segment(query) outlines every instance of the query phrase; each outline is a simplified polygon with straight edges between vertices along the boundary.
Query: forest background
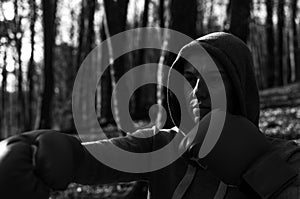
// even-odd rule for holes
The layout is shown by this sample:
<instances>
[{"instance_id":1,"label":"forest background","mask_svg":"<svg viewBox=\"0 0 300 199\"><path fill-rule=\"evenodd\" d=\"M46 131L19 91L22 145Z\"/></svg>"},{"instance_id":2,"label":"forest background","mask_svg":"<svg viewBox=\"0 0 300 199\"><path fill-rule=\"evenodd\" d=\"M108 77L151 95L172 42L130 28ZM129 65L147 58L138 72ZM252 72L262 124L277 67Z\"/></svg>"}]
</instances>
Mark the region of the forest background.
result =
<instances>
[{"instance_id":1,"label":"forest background","mask_svg":"<svg viewBox=\"0 0 300 199\"><path fill-rule=\"evenodd\" d=\"M169 37L168 31L161 32L161 28L169 28L185 34L195 39L209 33L219 31L229 32L237 36L247 43L253 55L255 74L261 97L261 110L260 129L270 135L287 139L300 139L300 31L299 0L71 0L0 0L0 140L32 129L49 128L72 134L76 133L72 112L72 89L77 72L86 56L105 39L129 29L143 27L158 27L150 36L139 34L128 38L133 46L138 46L142 40L164 40L163 45L168 45ZM114 98L114 106L111 110L112 90L122 75L134 67L146 63L153 63L170 65L174 59L174 55L156 49L142 49L127 54L111 63L110 67L105 71L95 94L95 109L99 122L109 137L123 136L119 129L124 121L119 118L114 120L113 113L118 111L118 98ZM120 198L122 194L129 198L142 198L145 193L145 184L137 183L133 186L116 184L112 186L88 187L73 185L65 192L54 194L52 198L81 198L94 196L98 198ZM131 97L130 112L135 123L132 130L148 124L150 120L148 110L153 104L165 102L165 89L153 84L139 88ZM134 77L126 83L128 90L145 78L158 82L166 76L160 69L148 67L142 77ZM93 133L85 139L93 139ZM104 68L95 67L95 72ZM84 88L80 96L85 97ZM109 51L108 47L101 52ZM88 79L90 74L85 74Z\"/></svg>"},{"instance_id":2,"label":"forest background","mask_svg":"<svg viewBox=\"0 0 300 199\"><path fill-rule=\"evenodd\" d=\"M260 90L262 108L295 106L299 104L300 57L299 36L299 0L188 0L77 0L73 1L63 0L1 0L0 9L0 111L0 139L26 131L41 128L52 128L68 132L74 132L71 97L74 80L77 72L82 62L89 52L107 38L123 31L134 28L150 26L155 27L170 28L181 32L193 38L197 38L210 32L221 31L231 32L247 43L253 54L256 78ZM113 86L125 72L138 65L145 63L162 63L170 65L174 58L170 54L156 50L146 49L133 52L115 61L105 73L97 90L95 107L99 121L103 126L118 126L113 118L110 103ZM148 110L153 104L164 99L164 90L152 85L148 85L137 90L131 98L130 107L130 113L135 121L149 121ZM150 36L137 35L132 38L132 45L138 45L140 41L147 39L162 39L168 43L168 34L159 30ZM132 77L132 81L127 82L129 88L141 78L151 78L158 81L166 74L161 74L159 70L148 68L143 77Z\"/></svg>"}]
</instances>

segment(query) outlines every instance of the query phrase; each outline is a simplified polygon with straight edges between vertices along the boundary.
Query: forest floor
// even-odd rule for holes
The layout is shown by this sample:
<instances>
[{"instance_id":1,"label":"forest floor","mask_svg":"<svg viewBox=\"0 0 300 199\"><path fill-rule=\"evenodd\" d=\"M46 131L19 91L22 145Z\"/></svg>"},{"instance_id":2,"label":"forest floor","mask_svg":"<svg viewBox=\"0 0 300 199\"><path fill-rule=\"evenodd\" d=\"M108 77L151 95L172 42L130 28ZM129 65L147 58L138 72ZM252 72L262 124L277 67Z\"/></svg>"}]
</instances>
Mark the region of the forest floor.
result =
<instances>
[{"instance_id":1,"label":"forest floor","mask_svg":"<svg viewBox=\"0 0 300 199\"><path fill-rule=\"evenodd\" d=\"M296 140L300 143L300 107L286 107L284 108L272 108L266 109L261 111L260 122L260 127L263 132L270 136L280 138L291 140ZM120 199L125 197L132 189L134 183L126 183L124 184L116 184L93 186L83 186L75 184L71 184L67 190L62 192L53 192L50 198L53 199Z\"/></svg>"}]
</instances>

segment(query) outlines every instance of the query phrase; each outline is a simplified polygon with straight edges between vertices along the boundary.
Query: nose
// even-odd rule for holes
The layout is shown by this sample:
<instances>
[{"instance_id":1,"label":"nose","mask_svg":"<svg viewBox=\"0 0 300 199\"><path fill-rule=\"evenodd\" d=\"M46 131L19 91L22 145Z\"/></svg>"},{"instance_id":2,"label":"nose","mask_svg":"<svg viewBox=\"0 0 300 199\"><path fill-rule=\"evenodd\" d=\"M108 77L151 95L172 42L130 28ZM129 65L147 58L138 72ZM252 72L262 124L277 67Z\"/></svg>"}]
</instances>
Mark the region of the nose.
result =
<instances>
[{"instance_id":1,"label":"nose","mask_svg":"<svg viewBox=\"0 0 300 199\"><path fill-rule=\"evenodd\" d=\"M201 81L200 78L198 78L194 88L193 89L193 97L200 99L206 99L209 95L207 87L204 81Z\"/></svg>"},{"instance_id":2,"label":"nose","mask_svg":"<svg viewBox=\"0 0 300 199\"><path fill-rule=\"evenodd\" d=\"M197 93L199 89L198 86L199 88L199 83L200 79L198 78L196 83L193 89L193 93L192 91L193 97L196 97L196 93Z\"/></svg>"}]
</instances>

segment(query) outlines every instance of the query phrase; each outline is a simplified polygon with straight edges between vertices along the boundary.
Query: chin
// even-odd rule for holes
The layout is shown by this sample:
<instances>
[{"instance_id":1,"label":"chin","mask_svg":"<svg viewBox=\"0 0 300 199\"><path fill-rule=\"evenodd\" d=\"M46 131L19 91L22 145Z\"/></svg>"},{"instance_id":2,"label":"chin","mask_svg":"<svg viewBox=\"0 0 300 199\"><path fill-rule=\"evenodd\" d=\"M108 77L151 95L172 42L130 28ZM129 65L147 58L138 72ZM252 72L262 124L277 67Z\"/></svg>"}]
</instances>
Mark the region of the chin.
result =
<instances>
[{"instance_id":1,"label":"chin","mask_svg":"<svg viewBox=\"0 0 300 199\"><path fill-rule=\"evenodd\" d=\"M195 116L194 119L194 123L198 123L200 121L200 117Z\"/></svg>"},{"instance_id":2,"label":"chin","mask_svg":"<svg viewBox=\"0 0 300 199\"><path fill-rule=\"evenodd\" d=\"M200 114L196 115L194 115L193 119L195 123L199 122L202 118L206 116L210 111L211 113L211 108L200 108Z\"/></svg>"}]
</instances>

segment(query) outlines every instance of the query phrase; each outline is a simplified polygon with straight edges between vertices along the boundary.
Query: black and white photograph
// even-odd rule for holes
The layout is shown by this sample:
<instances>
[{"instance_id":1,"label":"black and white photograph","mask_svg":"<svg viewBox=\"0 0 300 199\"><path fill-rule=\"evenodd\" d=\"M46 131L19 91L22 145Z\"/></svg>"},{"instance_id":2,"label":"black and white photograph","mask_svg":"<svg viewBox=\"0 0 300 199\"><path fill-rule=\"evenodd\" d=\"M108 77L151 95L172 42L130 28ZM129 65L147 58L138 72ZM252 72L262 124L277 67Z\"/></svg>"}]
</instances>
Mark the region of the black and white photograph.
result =
<instances>
[{"instance_id":1,"label":"black and white photograph","mask_svg":"<svg viewBox=\"0 0 300 199\"><path fill-rule=\"evenodd\" d=\"M0 199L256 199L300 199L300 0L0 0Z\"/></svg>"}]
</instances>

